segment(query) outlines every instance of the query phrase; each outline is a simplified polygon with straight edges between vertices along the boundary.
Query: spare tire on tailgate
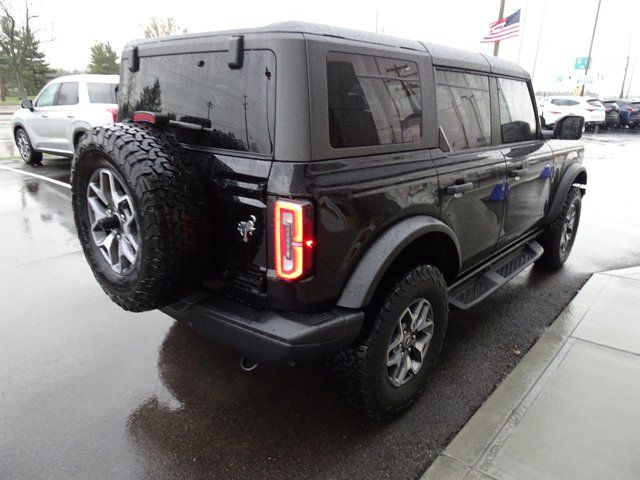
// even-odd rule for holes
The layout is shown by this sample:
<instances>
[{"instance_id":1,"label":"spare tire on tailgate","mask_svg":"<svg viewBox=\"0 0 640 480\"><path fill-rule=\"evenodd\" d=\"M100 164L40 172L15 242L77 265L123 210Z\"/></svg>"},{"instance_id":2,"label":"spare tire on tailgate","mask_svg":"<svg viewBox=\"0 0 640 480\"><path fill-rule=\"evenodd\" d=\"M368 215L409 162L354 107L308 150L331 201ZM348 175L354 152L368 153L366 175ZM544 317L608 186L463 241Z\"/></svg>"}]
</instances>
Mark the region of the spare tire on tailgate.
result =
<instances>
[{"instance_id":1,"label":"spare tire on tailgate","mask_svg":"<svg viewBox=\"0 0 640 480\"><path fill-rule=\"evenodd\" d=\"M168 305L186 295L198 282L204 247L208 234L208 221L205 196L195 160L167 136L134 124L117 124L96 129L80 141L72 167L72 199L76 229L86 258L99 284L114 302L129 311L144 311Z\"/></svg>"}]
</instances>

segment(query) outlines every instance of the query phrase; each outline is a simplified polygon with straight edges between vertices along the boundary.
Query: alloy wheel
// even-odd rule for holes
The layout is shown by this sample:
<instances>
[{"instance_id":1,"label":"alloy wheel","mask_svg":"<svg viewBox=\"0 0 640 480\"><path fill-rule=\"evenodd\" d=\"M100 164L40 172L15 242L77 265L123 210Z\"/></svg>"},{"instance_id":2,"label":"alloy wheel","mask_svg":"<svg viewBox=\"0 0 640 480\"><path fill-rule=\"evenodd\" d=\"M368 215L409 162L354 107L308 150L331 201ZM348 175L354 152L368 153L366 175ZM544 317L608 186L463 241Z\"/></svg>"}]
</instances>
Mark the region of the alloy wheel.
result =
<instances>
[{"instance_id":1,"label":"alloy wheel","mask_svg":"<svg viewBox=\"0 0 640 480\"><path fill-rule=\"evenodd\" d=\"M113 271L121 275L127 274L134 268L140 249L140 237L136 214L130 194L122 181L110 170L102 168L95 171L91 176L87 190L87 200L92 239Z\"/></svg>"},{"instance_id":2,"label":"alloy wheel","mask_svg":"<svg viewBox=\"0 0 640 480\"><path fill-rule=\"evenodd\" d=\"M429 301L424 298L419 298L411 303L401 314L395 327L388 346L387 355L387 378L394 387L400 387L406 383L419 372L423 365L424 359L429 347L434 331L433 310Z\"/></svg>"},{"instance_id":3,"label":"alloy wheel","mask_svg":"<svg viewBox=\"0 0 640 480\"><path fill-rule=\"evenodd\" d=\"M16 136L17 146L21 156L25 161L29 160L31 153L31 147L28 140L27 136L24 130L20 129Z\"/></svg>"},{"instance_id":4,"label":"alloy wheel","mask_svg":"<svg viewBox=\"0 0 640 480\"><path fill-rule=\"evenodd\" d=\"M560 248L562 252L565 252L569 246L575 230L575 226L577 215L577 208L574 202L569 209L565 218L563 225L563 230L560 242Z\"/></svg>"}]
</instances>

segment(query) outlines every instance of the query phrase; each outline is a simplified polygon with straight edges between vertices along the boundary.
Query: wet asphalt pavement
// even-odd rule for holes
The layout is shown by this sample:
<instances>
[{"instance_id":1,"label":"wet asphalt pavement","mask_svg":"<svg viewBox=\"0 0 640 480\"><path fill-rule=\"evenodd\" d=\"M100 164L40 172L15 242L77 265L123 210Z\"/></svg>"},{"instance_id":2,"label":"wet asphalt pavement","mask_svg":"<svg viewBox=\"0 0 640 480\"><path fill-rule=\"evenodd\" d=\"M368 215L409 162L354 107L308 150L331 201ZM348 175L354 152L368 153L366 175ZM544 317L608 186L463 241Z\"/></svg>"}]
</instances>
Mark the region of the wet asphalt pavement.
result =
<instances>
[{"instance_id":1,"label":"wet asphalt pavement","mask_svg":"<svg viewBox=\"0 0 640 480\"><path fill-rule=\"evenodd\" d=\"M426 393L412 409L393 421L378 422L365 418L346 407L327 390L323 365L317 364L280 369L260 368L249 374L240 371L238 356L215 347L157 311L130 315L111 303L94 281L75 236L68 188L6 169L11 167L68 183L69 160L46 159L43 167L27 167L18 160L0 160L0 479L83 478L152 479L231 478L418 478L586 281L592 272L640 264L640 220L638 195L640 172L640 134L625 131L585 136L589 183L576 244L566 267L553 275L531 267L472 311L452 314L443 354ZM6 132L0 135L0 155L11 154ZM6 131L6 123L0 121L0 132Z\"/></svg>"}]
</instances>

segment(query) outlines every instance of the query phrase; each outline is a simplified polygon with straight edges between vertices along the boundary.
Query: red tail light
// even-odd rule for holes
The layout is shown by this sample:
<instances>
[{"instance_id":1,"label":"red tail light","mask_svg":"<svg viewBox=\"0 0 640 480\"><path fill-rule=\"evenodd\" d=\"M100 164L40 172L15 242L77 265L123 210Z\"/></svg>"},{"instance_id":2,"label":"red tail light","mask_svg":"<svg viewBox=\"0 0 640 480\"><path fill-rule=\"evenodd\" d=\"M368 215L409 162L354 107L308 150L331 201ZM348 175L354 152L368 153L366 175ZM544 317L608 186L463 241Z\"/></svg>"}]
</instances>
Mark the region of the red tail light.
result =
<instances>
[{"instance_id":1,"label":"red tail light","mask_svg":"<svg viewBox=\"0 0 640 480\"><path fill-rule=\"evenodd\" d=\"M586 108L587 111L592 112L596 111L597 109Z\"/></svg>"},{"instance_id":2,"label":"red tail light","mask_svg":"<svg viewBox=\"0 0 640 480\"><path fill-rule=\"evenodd\" d=\"M558 115L562 113L561 112L555 111L550 111L549 113L554 115Z\"/></svg>"},{"instance_id":3,"label":"red tail light","mask_svg":"<svg viewBox=\"0 0 640 480\"><path fill-rule=\"evenodd\" d=\"M132 120L135 122L144 122L148 123L155 124L156 122L155 114L153 112L141 111L135 111L132 116Z\"/></svg>"},{"instance_id":4,"label":"red tail light","mask_svg":"<svg viewBox=\"0 0 640 480\"><path fill-rule=\"evenodd\" d=\"M116 123L117 121L118 113L118 109L116 108L110 108L106 110L112 114L112 116L113 122Z\"/></svg>"},{"instance_id":5,"label":"red tail light","mask_svg":"<svg viewBox=\"0 0 640 480\"><path fill-rule=\"evenodd\" d=\"M313 211L311 202L296 200L276 200L274 207L274 233L275 269L277 277L283 280L293 281L307 277L312 271L315 243L313 228Z\"/></svg>"}]
</instances>

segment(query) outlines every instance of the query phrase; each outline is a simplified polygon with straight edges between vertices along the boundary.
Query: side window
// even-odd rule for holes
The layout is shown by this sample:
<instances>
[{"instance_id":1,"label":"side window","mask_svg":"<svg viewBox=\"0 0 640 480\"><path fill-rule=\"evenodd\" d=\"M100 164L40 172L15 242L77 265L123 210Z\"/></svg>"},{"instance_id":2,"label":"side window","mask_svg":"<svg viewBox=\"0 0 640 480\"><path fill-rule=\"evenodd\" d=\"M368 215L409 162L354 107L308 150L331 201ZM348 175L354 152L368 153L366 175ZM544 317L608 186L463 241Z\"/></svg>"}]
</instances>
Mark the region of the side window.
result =
<instances>
[{"instance_id":1,"label":"side window","mask_svg":"<svg viewBox=\"0 0 640 480\"><path fill-rule=\"evenodd\" d=\"M527 83L523 81L502 78L498 78L498 95L500 110L501 138L503 143L513 143L535 139L536 135L536 120L533 106Z\"/></svg>"},{"instance_id":2,"label":"side window","mask_svg":"<svg viewBox=\"0 0 640 480\"><path fill-rule=\"evenodd\" d=\"M66 82L61 84L55 104L58 105L75 105L79 103L78 88L78 82Z\"/></svg>"},{"instance_id":3,"label":"side window","mask_svg":"<svg viewBox=\"0 0 640 480\"><path fill-rule=\"evenodd\" d=\"M330 143L333 148L341 148L415 142L422 137L422 105L419 74L417 64L411 61L345 53L329 52L327 56L327 73Z\"/></svg>"},{"instance_id":4,"label":"side window","mask_svg":"<svg viewBox=\"0 0 640 480\"><path fill-rule=\"evenodd\" d=\"M489 90L489 81L488 76L459 72L436 70L436 97L437 103L438 125L443 131L448 141L451 151L455 151L491 145L490 95Z\"/></svg>"},{"instance_id":5,"label":"side window","mask_svg":"<svg viewBox=\"0 0 640 480\"><path fill-rule=\"evenodd\" d=\"M42 90L38 97L36 101L35 106L39 107L43 107L52 106L54 102L56 94L60 86L60 83L55 83L47 86Z\"/></svg>"}]
</instances>

